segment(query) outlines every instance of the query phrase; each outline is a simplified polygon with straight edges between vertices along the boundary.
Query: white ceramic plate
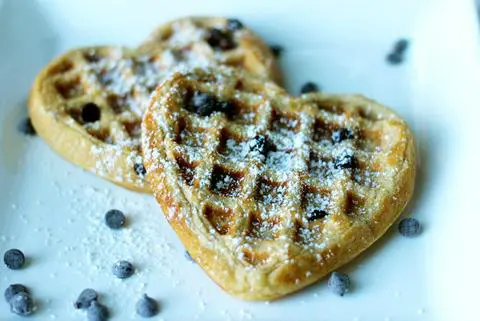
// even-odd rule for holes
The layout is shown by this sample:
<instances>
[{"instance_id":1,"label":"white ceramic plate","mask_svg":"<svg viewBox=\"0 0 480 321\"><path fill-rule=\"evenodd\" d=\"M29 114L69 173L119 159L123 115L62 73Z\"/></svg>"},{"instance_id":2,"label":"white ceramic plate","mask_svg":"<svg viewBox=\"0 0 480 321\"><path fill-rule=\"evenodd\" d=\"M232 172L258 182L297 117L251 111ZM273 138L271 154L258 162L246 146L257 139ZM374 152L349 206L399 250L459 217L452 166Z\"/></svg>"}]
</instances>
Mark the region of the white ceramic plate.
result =
<instances>
[{"instance_id":1,"label":"white ceramic plate","mask_svg":"<svg viewBox=\"0 0 480 321\"><path fill-rule=\"evenodd\" d=\"M411 320L480 320L476 311L479 233L480 215L478 200L479 163L478 120L480 116L478 30L473 2L460 0L442 1L393 0L389 1L261 1L250 0L236 1L92 1L0 0L0 253L13 247L22 249L28 257L28 268L12 272L0 263L0 290L17 281L30 287L39 309L31 320L86 320L84 313L74 310L71 304L84 287L93 287L101 293L101 299L112 311L112 320L134 320L134 302L145 292L161 301L162 311L154 320ZM25 101L34 76L54 56L75 46L99 44L137 44L157 25L171 18L193 14L236 16L272 43L283 45L286 49L281 61L290 91L296 93L303 82L310 80L319 82L325 91L363 93L396 109L410 123L418 139L419 173L415 195L405 215L413 215L424 224L424 234L414 239L401 238L393 227L383 239L342 270L349 273L354 283L352 292L341 298L330 294L323 281L299 293L276 302L251 303L239 301L225 294L195 265L185 259L184 250L151 197L130 192L106 182L69 164L52 152L40 138L27 138L16 131L17 123L26 116ZM406 63L400 66L387 65L385 55L398 37L412 40ZM119 208L128 214L130 222L127 229L113 233L103 225L103 215L110 208ZM122 282L110 274L111 263L120 259L132 260L139 269L135 276ZM7 303L0 302L0 320L12 320Z\"/></svg>"}]
</instances>

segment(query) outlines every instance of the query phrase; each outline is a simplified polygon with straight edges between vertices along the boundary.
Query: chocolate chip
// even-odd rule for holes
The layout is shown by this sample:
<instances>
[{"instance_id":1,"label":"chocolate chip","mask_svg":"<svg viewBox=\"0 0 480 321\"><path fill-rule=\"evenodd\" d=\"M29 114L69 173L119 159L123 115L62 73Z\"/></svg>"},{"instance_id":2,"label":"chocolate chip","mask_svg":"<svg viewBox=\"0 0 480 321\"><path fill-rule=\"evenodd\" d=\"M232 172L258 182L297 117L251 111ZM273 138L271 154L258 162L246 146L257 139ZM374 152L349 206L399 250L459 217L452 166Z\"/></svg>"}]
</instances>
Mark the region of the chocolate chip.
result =
<instances>
[{"instance_id":1,"label":"chocolate chip","mask_svg":"<svg viewBox=\"0 0 480 321\"><path fill-rule=\"evenodd\" d=\"M16 314L20 316L26 316L31 315L34 311L34 306L35 308L34 302L28 293L23 292L15 295L11 298L10 303L9 301L10 305L11 312Z\"/></svg>"},{"instance_id":2,"label":"chocolate chip","mask_svg":"<svg viewBox=\"0 0 480 321\"><path fill-rule=\"evenodd\" d=\"M200 91L196 90L189 96L189 100L185 104L187 109L201 116L208 116L217 111L225 114L230 117L235 115L238 111L234 103L227 101L220 101L214 96L208 93L204 93Z\"/></svg>"},{"instance_id":3,"label":"chocolate chip","mask_svg":"<svg viewBox=\"0 0 480 321\"><path fill-rule=\"evenodd\" d=\"M194 112L202 116L208 116L213 113L216 109L216 99L212 95L198 91L194 91L189 103L189 109Z\"/></svg>"},{"instance_id":4,"label":"chocolate chip","mask_svg":"<svg viewBox=\"0 0 480 321\"><path fill-rule=\"evenodd\" d=\"M234 42L232 33L228 30L223 30L215 28L213 28L209 30L209 31L206 38L207 43L214 49L219 50L229 50L235 48L236 46L235 42Z\"/></svg>"},{"instance_id":5,"label":"chocolate chip","mask_svg":"<svg viewBox=\"0 0 480 321\"><path fill-rule=\"evenodd\" d=\"M347 292L350 290L351 282L349 277L347 274L338 272L333 272L330 277L328 281L328 288L334 293L340 296L342 296Z\"/></svg>"},{"instance_id":6,"label":"chocolate chip","mask_svg":"<svg viewBox=\"0 0 480 321\"><path fill-rule=\"evenodd\" d=\"M138 176L142 177L145 176L147 172L146 169L142 163L135 163L134 166L134 170Z\"/></svg>"},{"instance_id":7,"label":"chocolate chip","mask_svg":"<svg viewBox=\"0 0 480 321\"><path fill-rule=\"evenodd\" d=\"M135 270L133 265L129 262L124 260L122 260L115 263L112 268L112 273L117 277L121 279L125 279L130 277L134 274Z\"/></svg>"},{"instance_id":8,"label":"chocolate chip","mask_svg":"<svg viewBox=\"0 0 480 321\"><path fill-rule=\"evenodd\" d=\"M144 318L149 318L154 316L158 314L159 310L159 306L157 301L150 297L145 294L144 294L141 299L137 302L136 307L136 311L138 315Z\"/></svg>"},{"instance_id":9,"label":"chocolate chip","mask_svg":"<svg viewBox=\"0 0 480 321\"><path fill-rule=\"evenodd\" d=\"M393 52L398 53L404 53L408 47L409 44L408 40L404 39L399 39L394 45Z\"/></svg>"},{"instance_id":10,"label":"chocolate chip","mask_svg":"<svg viewBox=\"0 0 480 321\"><path fill-rule=\"evenodd\" d=\"M24 285L20 284L12 284L6 288L4 293L4 297L7 302L8 304L14 296L19 293L25 293L29 294L29 291Z\"/></svg>"},{"instance_id":11,"label":"chocolate chip","mask_svg":"<svg viewBox=\"0 0 480 321\"><path fill-rule=\"evenodd\" d=\"M389 63L393 65L401 64L404 60L404 58L402 54L396 53L391 53L387 55L387 58L386 58Z\"/></svg>"},{"instance_id":12,"label":"chocolate chip","mask_svg":"<svg viewBox=\"0 0 480 321\"><path fill-rule=\"evenodd\" d=\"M96 291L92 289L86 288L88 289L83 290L80 294L76 301L74 303L74 307L77 309L86 309L90 307L92 302L97 300L98 299L98 295Z\"/></svg>"},{"instance_id":13,"label":"chocolate chip","mask_svg":"<svg viewBox=\"0 0 480 321\"><path fill-rule=\"evenodd\" d=\"M309 93L316 92L320 91L320 89L318 85L316 83L312 82L306 82L301 88L300 92L303 94Z\"/></svg>"},{"instance_id":14,"label":"chocolate chip","mask_svg":"<svg viewBox=\"0 0 480 321\"><path fill-rule=\"evenodd\" d=\"M313 211L307 214L307 219L309 222L324 218L325 217L329 214L326 211L318 209L314 209Z\"/></svg>"},{"instance_id":15,"label":"chocolate chip","mask_svg":"<svg viewBox=\"0 0 480 321\"><path fill-rule=\"evenodd\" d=\"M335 159L334 166L337 169L351 169L355 167L356 160L355 159L354 155L353 155L350 153L344 153Z\"/></svg>"},{"instance_id":16,"label":"chocolate chip","mask_svg":"<svg viewBox=\"0 0 480 321\"><path fill-rule=\"evenodd\" d=\"M258 135L254 137L253 141L250 142L250 147L251 151L255 151L265 156L267 156L268 152L271 152L276 151L276 147L268 138L268 137L262 135Z\"/></svg>"},{"instance_id":17,"label":"chocolate chip","mask_svg":"<svg viewBox=\"0 0 480 321\"><path fill-rule=\"evenodd\" d=\"M405 59L405 53L408 48L409 44L409 41L405 39L401 39L394 43L394 44L391 52L387 54L386 59L390 64L395 65L401 64Z\"/></svg>"},{"instance_id":18,"label":"chocolate chip","mask_svg":"<svg viewBox=\"0 0 480 321\"><path fill-rule=\"evenodd\" d=\"M4 255L4 262L7 267L12 270L16 270L20 269L24 266L25 262L25 257L23 253L20 250L16 249L11 249L7 251L6 251Z\"/></svg>"},{"instance_id":19,"label":"chocolate chip","mask_svg":"<svg viewBox=\"0 0 480 321\"><path fill-rule=\"evenodd\" d=\"M401 235L407 237L413 237L418 235L421 231L421 226L417 219L411 218L406 218L399 222L398 229Z\"/></svg>"},{"instance_id":20,"label":"chocolate chip","mask_svg":"<svg viewBox=\"0 0 480 321\"><path fill-rule=\"evenodd\" d=\"M277 58L279 58L282 54L284 50L284 48L280 45L270 45L270 50L271 50L273 55Z\"/></svg>"},{"instance_id":21,"label":"chocolate chip","mask_svg":"<svg viewBox=\"0 0 480 321\"><path fill-rule=\"evenodd\" d=\"M219 101L221 102L217 102L215 110L225 113L226 115L230 117L234 116L237 112L237 109L234 103L227 101Z\"/></svg>"},{"instance_id":22,"label":"chocolate chip","mask_svg":"<svg viewBox=\"0 0 480 321\"><path fill-rule=\"evenodd\" d=\"M228 19L227 22L227 29L233 32L237 31L238 30L243 29L244 27L243 23L237 19Z\"/></svg>"},{"instance_id":23,"label":"chocolate chip","mask_svg":"<svg viewBox=\"0 0 480 321\"><path fill-rule=\"evenodd\" d=\"M87 312L87 320L90 321L105 321L108 319L109 313L107 307L103 305L96 301L92 301L90 306L88 307Z\"/></svg>"},{"instance_id":24,"label":"chocolate chip","mask_svg":"<svg viewBox=\"0 0 480 321\"><path fill-rule=\"evenodd\" d=\"M29 136L34 136L36 135L36 131L29 117L28 117L24 119L18 124L18 130L22 133Z\"/></svg>"},{"instance_id":25,"label":"chocolate chip","mask_svg":"<svg viewBox=\"0 0 480 321\"><path fill-rule=\"evenodd\" d=\"M125 225L126 219L124 214L121 210L113 209L108 211L105 215L105 222L108 227L112 229L119 229Z\"/></svg>"},{"instance_id":26,"label":"chocolate chip","mask_svg":"<svg viewBox=\"0 0 480 321\"><path fill-rule=\"evenodd\" d=\"M354 134L352 130L347 128L344 128L337 130L332 133L331 138L333 143L339 143L345 140L352 139L354 138Z\"/></svg>"},{"instance_id":27,"label":"chocolate chip","mask_svg":"<svg viewBox=\"0 0 480 321\"><path fill-rule=\"evenodd\" d=\"M82 121L85 123L92 123L97 121L100 120L101 113L98 105L94 103L88 103L83 106L81 114Z\"/></svg>"}]
</instances>

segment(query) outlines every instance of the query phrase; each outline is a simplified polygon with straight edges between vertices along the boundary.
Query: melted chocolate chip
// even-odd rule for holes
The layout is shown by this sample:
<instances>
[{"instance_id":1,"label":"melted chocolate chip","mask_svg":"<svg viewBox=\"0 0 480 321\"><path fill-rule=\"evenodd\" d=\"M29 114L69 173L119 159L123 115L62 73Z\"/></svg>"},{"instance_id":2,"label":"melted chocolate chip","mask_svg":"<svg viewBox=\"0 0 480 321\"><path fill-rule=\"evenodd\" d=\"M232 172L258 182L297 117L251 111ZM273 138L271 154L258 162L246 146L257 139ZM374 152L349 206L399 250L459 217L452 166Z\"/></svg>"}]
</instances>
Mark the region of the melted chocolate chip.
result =
<instances>
[{"instance_id":1,"label":"melted chocolate chip","mask_svg":"<svg viewBox=\"0 0 480 321\"><path fill-rule=\"evenodd\" d=\"M235 41L234 43L232 32L228 30L223 30L215 28L211 28L213 29L210 29L207 35L206 40L211 47L216 50L229 50L235 48L236 46Z\"/></svg>"},{"instance_id":2,"label":"melted chocolate chip","mask_svg":"<svg viewBox=\"0 0 480 321\"><path fill-rule=\"evenodd\" d=\"M190 99L189 108L192 112L193 111L201 116L208 116L214 112L215 112L217 107L217 103L216 99L212 95L198 91L195 91Z\"/></svg>"},{"instance_id":3,"label":"melted chocolate chip","mask_svg":"<svg viewBox=\"0 0 480 321\"><path fill-rule=\"evenodd\" d=\"M83 106L81 114L82 121L85 123L92 123L97 121L100 120L101 113L100 109L98 105L94 103L88 103Z\"/></svg>"},{"instance_id":4,"label":"melted chocolate chip","mask_svg":"<svg viewBox=\"0 0 480 321\"><path fill-rule=\"evenodd\" d=\"M331 136L332 142L336 144L337 143L339 143L345 140L352 139L354 138L354 134L352 130L347 128L343 128L333 132Z\"/></svg>"},{"instance_id":5,"label":"melted chocolate chip","mask_svg":"<svg viewBox=\"0 0 480 321\"><path fill-rule=\"evenodd\" d=\"M336 159L334 163L334 167L337 169L351 169L355 167L355 163L356 163L355 157L351 154L347 153L345 153L336 158Z\"/></svg>"},{"instance_id":6,"label":"melted chocolate chip","mask_svg":"<svg viewBox=\"0 0 480 321\"><path fill-rule=\"evenodd\" d=\"M146 175L147 172L143 164L139 163L135 163L134 166L134 171L135 171L137 175L142 176Z\"/></svg>"},{"instance_id":7,"label":"melted chocolate chip","mask_svg":"<svg viewBox=\"0 0 480 321\"><path fill-rule=\"evenodd\" d=\"M230 117L234 116L237 112L237 110L234 103L227 101L220 101L222 102L217 102L217 105L216 110L224 113L228 116Z\"/></svg>"},{"instance_id":8,"label":"melted chocolate chip","mask_svg":"<svg viewBox=\"0 0 480 321\"><path fill-rule=\"evenodd\" d=\"M243 23L237 19L228 19L227 22L227 29L233 32L243 29L244 27Z\"/></svg>"},{"instance_id":9,"label":"melted chocolate chip","mask_svg":"<svg viewBox=\"0 0 480 321\"><path fill-rule=\"evenodd\" d=\"M198 91L194 91L186 105L187 109L191 111L196 113L201 116L208 116L217 111L225 114L228 116L232 116L236 114L237 110L234 103L227 101L220 101L214 96L210 94L201 92L197 90Z\"/></svg>"},{"instance_id":10,"label":"melted chocolate chip","mask_svg":"<svg viewBox=\"0 0 480 321\"><path fill-rule=\"evenodd\" d=\"M327 212L323 210L316 209L311 212L307 214L307 219L309 222L324 218L325 217L329 214Z\"/></svg>"},{"instance_id":11,"label":"melted chocolate chip","mask_svg":"<svg viewBox=\"0 0 480 321\"><path fill-rule=\"evenodd\" d=\"M276 146L273 144L271 142L268 138L268 137L260 135L256 135L258 136L255 136L250 146L251 151L256 151L265 156L270 152L275 151L276 151Z\"/></svg>"}]
</instances>

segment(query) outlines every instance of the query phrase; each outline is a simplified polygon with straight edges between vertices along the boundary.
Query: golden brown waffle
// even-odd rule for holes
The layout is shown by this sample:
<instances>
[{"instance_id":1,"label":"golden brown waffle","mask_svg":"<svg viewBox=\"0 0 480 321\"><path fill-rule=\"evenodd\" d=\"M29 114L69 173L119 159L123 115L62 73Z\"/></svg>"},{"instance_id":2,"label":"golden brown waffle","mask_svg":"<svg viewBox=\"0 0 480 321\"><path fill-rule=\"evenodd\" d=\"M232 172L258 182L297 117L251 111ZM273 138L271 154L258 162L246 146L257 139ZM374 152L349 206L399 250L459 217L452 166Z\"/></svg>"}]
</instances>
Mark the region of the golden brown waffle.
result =
<instances>
[{"instance_id":1,"label":"golden brown waffle","mask_svg":"<svg viewBox=\"0 0 480 321\"><path fill-rule=\"evenodd\" d=\"M232 32L232 44L235 48L224 52L209 50L204 42L192 35L203 34L206 29L191 30L190 20L200 24L204 20L220 28L228 20L219 18L205 19L185 19L178 22L169 24L158 30L172 30L170 38L166 37L164 41L147 44L136 50L118 47L98 47L82 48L70 51L53 61L38 75L31 92L29 107L33 124L39 133L53 149L69 161L116 183L134 190L148 192L148 186L144 181L144 171L140 149L140 122L150 94L159 83L170 73L176 69L220 63L238 64L266 78L274 63L270 61L271 55L265 45L246 28ZM182 46L177 46L175 39L183 39L187 42ZM263 62L268 63L268 67L260 65Z\"/></svg>"},{"instance_id":2,"label":"golden brown waffle","mask_svg":"<svg viewBox=\"0 0 480 321\"><path fill-rule=\"evenodd\" d=\"M268 300L278 298L307 286L352 259L378 239L399 215L412 195L415 177L413 136L405 123L396 113L360 95L331 95L319 93L290 98L280 87L239 71L218 67L174 74L155 91L142 123L144 159L151 187L165 215L192 256L221 287L232 295L249 300Z\"/></svg>"},{"instance_id":3,"label":"golden brown waffle","mask_svg":"<svg viewBox=\"0 0 480 321\"><path fill-rule=\"evenodd\" d=\"M273 53L260 37L237 20L220 17L186 17L168 22L154 30L142 47L147 48L157 45L167 46L179 52L195 53L197 55L205 56L219 64L242 68L255 75L273 80L278 84L282 84L282 76Z\"/></svg>"}]
</instances>

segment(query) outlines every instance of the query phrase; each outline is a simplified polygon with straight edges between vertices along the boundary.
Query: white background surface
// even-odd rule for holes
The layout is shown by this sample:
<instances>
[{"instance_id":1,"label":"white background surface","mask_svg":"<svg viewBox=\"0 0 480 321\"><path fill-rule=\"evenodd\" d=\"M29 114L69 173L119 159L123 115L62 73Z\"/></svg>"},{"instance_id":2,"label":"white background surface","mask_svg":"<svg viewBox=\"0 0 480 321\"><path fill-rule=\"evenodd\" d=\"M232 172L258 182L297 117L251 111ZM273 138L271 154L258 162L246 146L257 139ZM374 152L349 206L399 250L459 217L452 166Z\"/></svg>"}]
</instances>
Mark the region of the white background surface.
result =
<instances>
[{"instance_id":1,"label":"white background surface","mask_svg":"<svg viewBox=\"0 0 480 321\"><path fill-rule=\"evenodd\" d=\"M29 258L28 268L20 271L10 271L0 264L0 290L15 282L23 283L31 288L40 308L31 320L84 320L86 315L73 309L72 302L84 287L94 287L100 292L102 302L111 308L114 320L135 320L134 305L143 291L160 300L163 312L153 320L392 320L480 320L477 311L480 232L480 213L478 199L480 173L479 162L478 121L480 108L478 27L473 2L460 0L430 1L402 0L388 1L269 1L92 1L0 0L0 253L14 246L22 249ZM290 92L297 93L302 82L316 80L326 91L363 93L395 109L409 122L417 137L420 168L415 196L404 215L413 215L424 223L424 235L415 239L402 239L394 228L379 242L342 270L350 274L355 286L351 293L342 298L331 295L323 282L277 302L244 303L225 295L197 266L184 259L182 247L150 197L129 192L105 182L63 161L38 138L27 138L16 131L17 123L26 115L25 101L35 74L56 55L75 46L102 44L136 45L157 25L171 18L193 14L237 16L268 41L286 47L281 62ZM394 67L386 64L384 58L392 43L402 36L412 40L406 64ZM114 233L102 225L104 212L114 207L124 210L130 217L128 229ZM127 281L116 280L110 273L110 264L119 259L129 259L137 265L138 273ZM6 303L0 301L0 320L13 320Z\"/></svg>"}]
</instances>

